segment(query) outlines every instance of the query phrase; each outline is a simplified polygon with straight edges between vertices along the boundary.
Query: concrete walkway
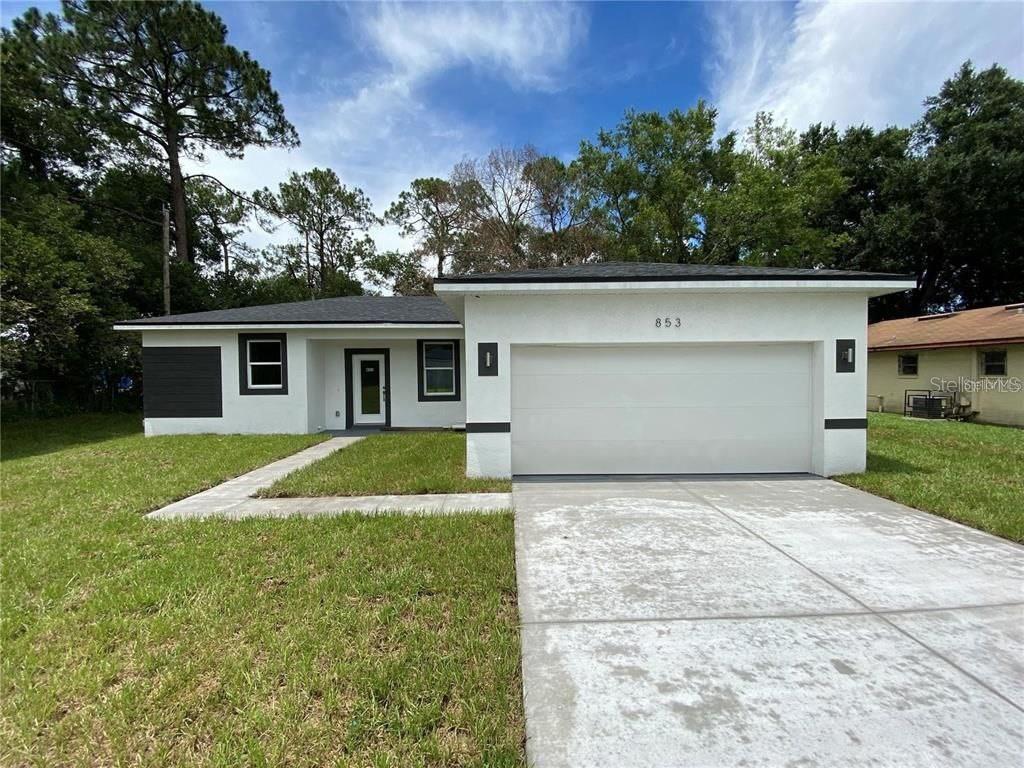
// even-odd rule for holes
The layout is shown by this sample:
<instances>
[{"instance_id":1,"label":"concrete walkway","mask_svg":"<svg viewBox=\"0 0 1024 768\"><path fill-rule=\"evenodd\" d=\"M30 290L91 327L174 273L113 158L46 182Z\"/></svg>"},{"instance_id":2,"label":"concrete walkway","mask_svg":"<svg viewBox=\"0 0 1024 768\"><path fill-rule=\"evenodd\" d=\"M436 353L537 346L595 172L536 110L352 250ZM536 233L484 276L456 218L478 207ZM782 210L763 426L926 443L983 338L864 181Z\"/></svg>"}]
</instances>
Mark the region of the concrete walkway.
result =
<instances>
[{"instance_id":1,"label":"concrete walkway","mask_svg":"<svg viewBox=\"0 0 1024 768\"><path fill-rule=\"evenodd\" d=\"M798 765L1019 766L1024 749L1024 547L821 478L800 476L543 482L515 482L516 547L528 761L535 768L591 766L662 768L668 766Z\"/></svg>"},{"instance_id":2,"label":"concrete walkway","mask_svg":"<svg viewBox=\"0 0 1024 768\"><path fill-rule=\"evenodd\" d=\"M394 513L443 515L470 512L494 512L512 509L512 495L508 493L467 493L460 494L385 495L375 496L333 497L248 498L229 507L191 508L179 511L166 507L146 516L155 519L196 519L216 517L226 519L309 517L335 515L355 512L366 514Z\"/></svg>"},{"instance_id":3,"label":"concrete walkway","mask_svg":"<svg viewBox=\"0 0 1024 768\"><path fill-rule=\"evenodd\" d=\"M227 481L214 487L173 503L149 513L145 517L151 519L176 519L208 517L220 514L250 500L253 495L291 473L361 440L363 436L335 437Z\"/></svg>"},{"instance_id":4,"label":"concrete walkway","mask_svg":"<svg viewBox=\"0 0 1024 768\"><path fill-rule=\"evenodd\" d=\"M282 498L265 499L252 497L261 490L270 486L279 479L362 439L362 435L333 438L147 514L147 519L158 520L203 519L208 518L240 519L264 517L320 516L357 512L369 514L396 512L412 514L451 514L472 511L495 511L512 509L512 496L508 493L494 493L391 495L352 497Z\"/></svg>"}]
</instances>

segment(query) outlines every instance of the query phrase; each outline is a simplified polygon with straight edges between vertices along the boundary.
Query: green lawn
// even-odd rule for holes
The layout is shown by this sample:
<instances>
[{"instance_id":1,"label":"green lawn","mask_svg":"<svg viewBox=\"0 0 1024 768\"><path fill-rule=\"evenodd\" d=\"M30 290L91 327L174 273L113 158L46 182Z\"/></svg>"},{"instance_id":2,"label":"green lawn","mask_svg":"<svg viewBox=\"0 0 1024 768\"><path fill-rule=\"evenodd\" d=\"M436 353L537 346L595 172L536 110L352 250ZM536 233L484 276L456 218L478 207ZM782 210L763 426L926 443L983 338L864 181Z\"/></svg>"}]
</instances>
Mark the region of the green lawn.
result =
<instances>
[{"instance_id":1,"label":"green lawn","mask_svg":"<svg viewBox=\"0 0 1024 768\"><path fill-rule=\"evenodd\" d=\"M909 419L894 414L869 414L867 473L835 477L841 482L1018 542L1024 542L1024 430L979 424Z\"/></svg>"},{"instance_id":2,"label":"green lawn","mask_svg":"<svg viewBox=\"0 0 1024 768\"><path fill-rule=\"evenodd\" d=\"M191 436L143 439L138 418L105 416L16 424L3 428L0 615L0 765L291 766L361 766L522 765L523 730L511 516L375 517L156 523L141 520L142 513L318 441L316 436Z\"/></svg>"},{"instance_id":3,"label":"green lawn","mask_svg":"<svg viewBox=\"0 0 1024 768\"><path fill-rule=\"evenodd\" d=\"M480 492L507 492L512 489L509 480L486 478L466 478L465 473L465 433L441 431L384 432L372 435L305 468L283 478L259 495L271 497L292 496L332 496Z\"/></svg>"}]
</instances>

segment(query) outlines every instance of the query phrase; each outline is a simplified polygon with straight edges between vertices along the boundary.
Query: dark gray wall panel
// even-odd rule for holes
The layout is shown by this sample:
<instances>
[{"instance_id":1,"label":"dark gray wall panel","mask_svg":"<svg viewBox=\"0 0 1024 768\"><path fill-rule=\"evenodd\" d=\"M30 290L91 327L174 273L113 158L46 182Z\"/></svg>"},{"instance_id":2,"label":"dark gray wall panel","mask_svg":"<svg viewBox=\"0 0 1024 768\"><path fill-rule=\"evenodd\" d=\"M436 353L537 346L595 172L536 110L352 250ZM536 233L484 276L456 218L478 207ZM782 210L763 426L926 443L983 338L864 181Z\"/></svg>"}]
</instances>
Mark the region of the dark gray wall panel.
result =
<instances>
[{"instance_id":1,"label":"dark gray wall panel","mask_svg":"<svg viewBox=\"0 0 1024 768\"><path fill-rule=\"evenodd\" d=\"M221 417L223 413L223 404L221 369L221 349L217 346L207 347L143 347L143 391L144 417L151 418L194 417Z\"/></svg>"},{"instance_id":2,"label":"dark gray wall panel","mask_svg":"<svg viewBox=\"0 0 1024 768\"><path fill-rule=\"evenodd\" d=\"M855 349L856 341L853 339L836 339L836 373L855 372Z\"/></svg>"},{"instance_id":3,"label":"dark gray wall panel","mask_svg":"<svg viewBox=\"0 0 1024 768\"><path fill-rule=\"evenodd\" d=\"M494 342L478 343L478 376L498 376L498 361L497 357L498 345Z\"/></svg>"}]
</instances>

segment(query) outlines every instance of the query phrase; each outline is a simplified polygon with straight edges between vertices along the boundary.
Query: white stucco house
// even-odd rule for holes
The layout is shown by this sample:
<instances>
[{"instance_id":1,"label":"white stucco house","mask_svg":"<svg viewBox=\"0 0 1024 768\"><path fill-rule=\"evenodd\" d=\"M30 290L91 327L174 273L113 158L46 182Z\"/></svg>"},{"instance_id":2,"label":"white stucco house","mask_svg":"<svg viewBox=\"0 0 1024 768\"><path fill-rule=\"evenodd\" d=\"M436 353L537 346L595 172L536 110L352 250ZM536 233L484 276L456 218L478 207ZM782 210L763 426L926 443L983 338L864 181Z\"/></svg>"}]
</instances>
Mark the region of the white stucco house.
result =
<instances>
[{"instance_id":1,"label":"white stucco house","mask_svg":"<svg viewBox=\"0 0 1024 768\"><path fill-rule=\"evenodd\" d=\"M257 433L436 427L466 429L468 475L506 477L511 475L808 472L824 475L864 470L866 449L867 301L871 297L914 288L914 280L902 275L827 270L609 262L550 269L447 277L435 281L435 297L349 297L140 319L117 324L119 330L142 332L145 432L149 435L204 432Z\"/></svg>"}]
</instances>

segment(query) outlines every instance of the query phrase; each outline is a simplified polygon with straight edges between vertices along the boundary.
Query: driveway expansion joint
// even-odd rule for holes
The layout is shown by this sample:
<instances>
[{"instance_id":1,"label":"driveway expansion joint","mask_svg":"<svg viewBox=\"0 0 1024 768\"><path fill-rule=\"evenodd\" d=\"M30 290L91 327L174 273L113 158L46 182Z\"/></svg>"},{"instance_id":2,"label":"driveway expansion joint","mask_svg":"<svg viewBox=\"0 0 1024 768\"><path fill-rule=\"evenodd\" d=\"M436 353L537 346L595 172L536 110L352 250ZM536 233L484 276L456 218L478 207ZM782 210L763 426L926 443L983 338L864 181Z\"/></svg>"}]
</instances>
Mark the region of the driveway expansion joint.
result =
<instances>
[{"instance_id":1,"label":"driveway expansion joint","mask_svg":"<svg viewBox=\"0 0 1024 768\"><path fill-rule=\"evenodd\" d=\"M865 608L868 613L877 617L898 632L919 645L930 653L973 681L992 694L1022 713L1024 713L1024 707L1011 699L933 647L887 618L886 612L876 610L857 597L841 587L787 551L727 513L716 504L690 488L681 488L694 498L708 506L804 569L849 599ZM903 613L913 613L917 611L908 610Z\"/></svg>"},{"instance_id":2,"label":"driveway expansion joint","mask_svg":"<svg viewBox=\"0 0 1024 768\"><path fill-rule=\"evenodd\" d=\"M1024 609L1024 602L1002 602L994 603L916 608L908 608L850 611L810 612L747 614L727 614L704 616L649 616L606 618L546 619L522 621L518 624L522 627L533 626L583 625L651 623L735 621L756 620L794 620L824 618L876 617L937 613L964 612L997 608L1009 608L1018 607Z\"/></svg>"},{"instance_id":3,"label":"driveway expansion joint","mask_svg":"<svg viewBox=\"0 0 1024 768\"><path fill-rule=\"evenodd\" d=\"M516 575L519 596L527 760L535 768L570 768L577 765L653 768L675 765L797 764L1001 766L1018 762L1024 743L1018 702L1024 703L1024 621L1024 553L995 538L821 478L717 478L623 482L616 478L515 482Z\"/></svg>"}]
</instances>

